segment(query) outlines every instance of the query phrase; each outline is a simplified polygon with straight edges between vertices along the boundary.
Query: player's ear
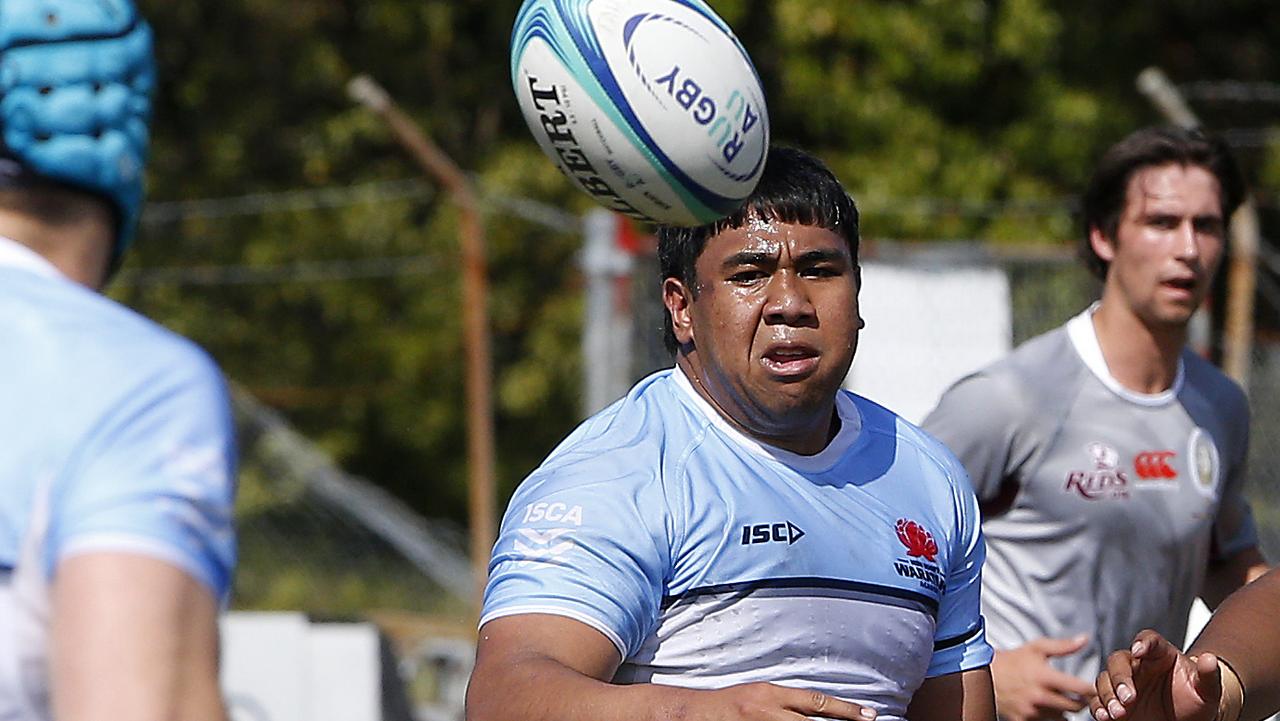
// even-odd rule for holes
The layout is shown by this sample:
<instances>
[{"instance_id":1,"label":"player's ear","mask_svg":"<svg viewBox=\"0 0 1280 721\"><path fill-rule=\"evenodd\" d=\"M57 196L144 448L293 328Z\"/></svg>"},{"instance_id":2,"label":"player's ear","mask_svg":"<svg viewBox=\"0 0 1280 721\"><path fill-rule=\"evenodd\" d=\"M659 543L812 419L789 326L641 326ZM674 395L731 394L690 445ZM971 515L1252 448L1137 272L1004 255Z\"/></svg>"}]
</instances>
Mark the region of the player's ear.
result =
<instances>
[{"instance_id":1,"label":"player's ear","mask_svg":"<svg viewBox=\"0 0 1280 721\"><path fill-rule=\"evenodd\" d=\"M693 300L691 289L679 279L674 277L669 277L664 279L662 287L662 296L664 305L670 317L674 334L679 346L683 346L694 341L694 333L691 312L691 307Z\"/></svg>"},{"instance_id":2,"label":"player's ear","mask_svg":"<svg viewBox=\"0 0 1280 721\"><path fill-rule=\"evenodd\" d=\"M1096 226L1092 226L1089 231L1089 241L1094 253L1103 261L1109 263L1114 259L1115 253L1115 246L1114 241L1106 236L1101 229Z\"/></svg>"}]
</instances>

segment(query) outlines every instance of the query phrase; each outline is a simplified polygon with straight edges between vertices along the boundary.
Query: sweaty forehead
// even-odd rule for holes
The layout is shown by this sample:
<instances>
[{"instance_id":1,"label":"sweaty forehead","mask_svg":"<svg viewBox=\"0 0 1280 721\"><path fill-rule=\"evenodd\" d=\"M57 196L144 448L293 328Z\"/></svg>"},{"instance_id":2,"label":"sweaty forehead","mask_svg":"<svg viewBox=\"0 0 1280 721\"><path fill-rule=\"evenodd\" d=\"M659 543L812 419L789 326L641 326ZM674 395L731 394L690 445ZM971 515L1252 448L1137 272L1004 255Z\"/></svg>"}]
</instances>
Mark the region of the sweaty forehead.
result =
<instances>
[{"instance_id":1,"label":"sweaty forehead","mask_svg":"<svg viewBox=\"0 0 1280 721\"><path fill-rule=\"evenodd\" d=\"M781 253L798 254L813 250L849 249L842 235L823 227L752 216L741 227L726 229L712 238L707 250L714 248L720 252L733 253L743 251L776 255Z\"/></svg>"},{"instance_id":2,"label":"sweaty forehead","mask_svg":"<svg viewBox=\"0 0 1280 721\"><path fill-rule=\"evenodd\" d=\"M1218 180L1209 170L1201 166L1171 163L1163 165L1142 167L1134 172L1127 187L1126 202L1127 214L1143 214L1155 212L1185 215L1221 215L1221 194Z\"/></svg>"}]
</instances>

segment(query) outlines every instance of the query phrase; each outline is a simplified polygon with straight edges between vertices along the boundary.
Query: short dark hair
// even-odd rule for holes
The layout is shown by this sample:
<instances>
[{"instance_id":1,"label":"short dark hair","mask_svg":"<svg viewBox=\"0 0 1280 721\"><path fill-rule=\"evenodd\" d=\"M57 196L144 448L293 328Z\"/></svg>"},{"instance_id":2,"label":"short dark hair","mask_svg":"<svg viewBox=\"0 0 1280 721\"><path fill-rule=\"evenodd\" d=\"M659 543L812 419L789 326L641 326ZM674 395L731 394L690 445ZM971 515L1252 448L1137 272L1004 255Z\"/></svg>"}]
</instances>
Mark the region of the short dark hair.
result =
<instances>
[{"instance_id":1,"label":"short dark hair","mask_svg":"<svg viewBox=\"0 0 1280 721\"><path fill-rule=\"evenodd\" d=\"M1103 156L1095 170L1082 199L1083 239L1079 254L1087 269L1100 280L1105 279L1109 264L1095 253L1090 240L1091 231L1097 227L1106 238L1114 240L1125 208L1129 183L1134 174L1141 169L1174 163L1184 166L1202 167L1214 175L1218 181L1222 213L1226 222L1243 201L1245 193L1245 183L1240 169L1225 142L1198 129L1188 129L1175 126L1155 126L1135 131L1111 147Z\"/></svg>"},{"instance_id":2,"label":"short dark hair","mask_svg":"<svg viewBox=\"0 0 1280 721\"><path fill-rule=\"evenodd\" d=\"M819 159L799 149L774 146L769 150L761 177L755 189L738 210L722 219L697 227L659 226L656 233L661 280L676 278L696 294L696 262L710 238L724 231L743 227L752 219L766 220L820 227L836 233L845 239L856 268L858 261L859 233L859 215L855 203L835 176ZM664 344L674 354L678 346L669 312L664 314Z\"/></svg>"}]
</instances>

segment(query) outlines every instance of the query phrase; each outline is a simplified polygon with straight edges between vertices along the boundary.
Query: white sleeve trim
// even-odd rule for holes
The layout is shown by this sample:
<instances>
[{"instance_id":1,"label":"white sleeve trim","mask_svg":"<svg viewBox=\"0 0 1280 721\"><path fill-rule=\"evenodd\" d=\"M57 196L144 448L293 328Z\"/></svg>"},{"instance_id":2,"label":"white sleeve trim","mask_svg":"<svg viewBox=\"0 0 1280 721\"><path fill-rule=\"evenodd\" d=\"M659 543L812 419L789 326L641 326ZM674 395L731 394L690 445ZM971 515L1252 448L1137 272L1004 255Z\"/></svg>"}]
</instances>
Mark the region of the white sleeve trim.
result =
<instances>
[{"instance_id":1,"label":"white sleeve trim","mask_svg":"<svg viewBox=\"0 0 1280 721\"><path fill-rule=\"evenodd\" d=\"M480 619L478 627L482 626L489 621L510 616L532 614L546 614L566 617L585 624L600 632L613 643L620 655L620 659L625 660L627 656L627 651L621 637L601 620L580 612L562 607L535 605L518 605L499 609L486 614Z\"/></svg>"}]
</instances>

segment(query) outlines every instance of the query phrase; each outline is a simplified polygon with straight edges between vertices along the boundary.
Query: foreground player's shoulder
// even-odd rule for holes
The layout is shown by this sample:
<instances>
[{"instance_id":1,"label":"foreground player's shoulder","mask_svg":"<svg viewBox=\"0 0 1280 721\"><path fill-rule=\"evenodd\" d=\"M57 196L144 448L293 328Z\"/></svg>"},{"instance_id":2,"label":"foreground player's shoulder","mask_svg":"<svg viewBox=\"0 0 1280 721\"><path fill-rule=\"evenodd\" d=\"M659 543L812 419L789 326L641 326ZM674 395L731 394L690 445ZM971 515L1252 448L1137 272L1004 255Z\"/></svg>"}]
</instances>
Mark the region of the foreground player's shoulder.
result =
<instances>
[{"instance_id":1,"label":"foreground player's shoulder","mask_svg":"<svg viewBox=\"0 0 1280 721\"><path fill-rule=\"evenodd\" d=\"M235 551L231 517L235 491L235 432L226 386L214 362L196 344L116 304L87 302L78 326L57 315L57 363L66 381L51 392L67 404L66 418L73 420L70 459L55 479L59 502L46 549L47 572L69 554L87 550L129 549L172 563L207 586L218 599L228 592ZM78 373L66 373L70 363L82 365Z\"/></svg>"},{"instance_id":2,"label":"foreground player's shoulder","mask_svg":"<svg viewBox=\"0 0 1280 721\"><path fill-rule=\"evenodd\" d=\"M579 425L518 488L511 510L515 511L517 502L552 496L611 497L611 504L625 500L638 503L666 505L668 494L680 492L672 479L678 475L680 464L690 450L702 442L705 432L679 401L669 381L667 370L642 380L625 396Z\"/></svg>"},{"instance_id":3,"label":"foreground player's shoulder","mask_svg":"<svg viewBox=\"0 0 1280 721\"><path fill-rule=\"evenodd\" d=\"M890 455L894 460L884 476L888 484L879 495L901 512L915 512L914 520L927 523L938 536L939 543L949 548L948 557L958 561L966 556L979 534L979 517L977 499L965 468L952 451L929 433L892 412L868 400L854 396L865 420L864 430L872 435L871 442L881 444L881 448L872 452L872 457ZM884 453L883 444L893 444L890 453Z\"/></svg>"},{"instance_id":4,"label":"foreground player's shoulder","mask_svg":"<svg viewBox=\"0 0 1280 721\"><path fill-rule=\"evenodd\" d=\"M482 622L525 612L565 616L593 627L612 641L623 657L633 653L655 625L682 523L672 508L679 503L679 484L667 481L672 474L670 457L680 457L690 441L682 420L662 399L662 383L644 380L629 395L581 424L517 489L510 502L492 556Z\"/></svg>"},{"instance_id":5,"label":"foreground player's shoulder","mask_svg":"<svg viewBox=\"0 0 1280 721\"><path fill-rule=\"evenodd\" d=\"M864 431L888 440L896 446L895 453L902 463L909 462L919 473L919 478L927 483L968 491L967 478L964 468L951 450L929 432L903 418L896 413L868 399L850 393L849 395L858 408L864 422Z\"/></svg>"},{"instance_id":6,"label":"foreground player's shoulder","mask_svg":"<svg viewBox=\"0 0 1280 721\"><path fill-rule=\"evenodd\" d=\"M208 381L221 376L218 368L206 351L193 341L127 308L116 305L99 339L101 343L124 344L125 350L120 353L120 362L129 364L140 372L151 373L160 373L193 380Z\"/></svg>"},{"instance_id":7,"label":"foreground player's shoulder","mask_svg":"<svg viewBox=\"0 0 1280 721\"><path fill-rule=\"evenodd\" d=\"M8 360L22 364L14 370L21 382L29 386L28 395L39 394L49 406L63 408L65 416L75 420L60 431L69 442L84 442L83 434L93 434L99 439L150 423L161 426L214 428L219 436L230 436L230 413L226 385L214 361L197 344L126 307L84 287L61 279L25 278L25 292L19 300L8 294L4 299L26 309L23 322L0 333L0 344L21 343L22 355Z\"/></svg>"},{"instance_id":8,"label":"foreground player's shoulder","mask_svg":"<svg viewBox=\"0 0 1280 721\"><path fill-rule=\"evenodd\" d=\"M144 388L153 387L158 380L165 386L176 384L194 384L222 388L221 374L211 357L194 342L125 306L90 290L69 284L61 292L61 303L47 313L47 332L69 357L92 358L94 362L83 369L114 380L113 385L128 385L132 379Z\"/></svg>"}]
</instances>

